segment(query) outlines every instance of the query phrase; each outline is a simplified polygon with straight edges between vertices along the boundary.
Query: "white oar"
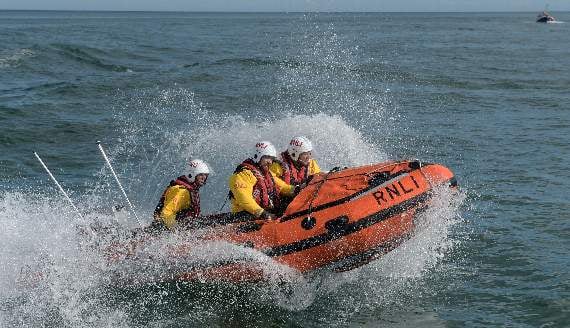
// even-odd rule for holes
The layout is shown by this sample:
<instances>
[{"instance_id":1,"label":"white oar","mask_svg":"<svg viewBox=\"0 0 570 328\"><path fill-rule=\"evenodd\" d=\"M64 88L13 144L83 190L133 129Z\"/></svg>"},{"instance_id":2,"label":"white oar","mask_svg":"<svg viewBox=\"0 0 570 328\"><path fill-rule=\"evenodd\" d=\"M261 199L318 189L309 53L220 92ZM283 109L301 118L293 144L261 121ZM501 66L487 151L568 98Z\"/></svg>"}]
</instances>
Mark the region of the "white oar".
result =
<instances>
[{"instance_id":1,"label":"white oar","mask_svg":"<svg viewBox=\"0 0 570 328\"><path fill-rule=\"evenodd\" d=\"M34 153L35 157L36 157L50 177L64 196L67 200L71 206L77 213L79 217L83 220L84 219L82 215L78 209L74 204L68 195L59 183L45 164L40 157L35 151Z\"/></svg>"},{"instance_id":2,"label":"white oar","mask_svg":"<svg viewBox=\"0 0 570 328\"><path fill-rule=\"evenodd\" d=\"M101 141L97 141L97 144L100 151L103 156L113 175L119 187L127 202L128 203L131 210L138 222L142 228L142 224L136 213L136 212L126 193L113 168L100 142Z\"/></svg>"},{"instance_id":3,"label":"white oar","mask_svg":"<svg viewBox=\"0 0 570 328\"><path fill-rule=\"evenodd\" d=\"M68 195L59 183L45 164L40 157L35 151L34 153L35 157L36 157L42 166L56 185L61 192L67 200L71 206L76 212L82 221L85 222L84 218L80 211L78 209L74 204ZM88 230L92 237L96 236L95 235L95 234L89 225L87 229Z\"/></svg>"}]
</instances>

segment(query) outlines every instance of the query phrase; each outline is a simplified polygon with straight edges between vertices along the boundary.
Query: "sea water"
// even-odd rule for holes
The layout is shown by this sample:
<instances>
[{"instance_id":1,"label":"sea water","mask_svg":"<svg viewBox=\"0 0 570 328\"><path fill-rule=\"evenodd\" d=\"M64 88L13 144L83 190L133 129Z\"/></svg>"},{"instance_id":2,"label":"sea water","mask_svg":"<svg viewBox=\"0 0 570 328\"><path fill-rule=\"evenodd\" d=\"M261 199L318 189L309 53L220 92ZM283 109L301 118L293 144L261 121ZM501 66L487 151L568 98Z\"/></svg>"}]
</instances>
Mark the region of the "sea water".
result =
<instances>
[{"instance_id":1,"label":"sea water","mask_svg":"<svg viewBox=\"0 0 570 328\"><path fill-rule=\"evenodd\" d=\"M534 23L534 13L341 13L269 13L34 12L0 11L0 327L212 327L270 326L321 327L341 326L430 327L567 327L570 323L570 233L567 171L569 158L570 110L570 25ZM305 135L313 141L315 156L323 169L410 158L440 163L454 170L462 189L458 195L440 191L438 201L422 214L417 235L391 253L359 269L343 273L303 276L253 251L222 243L201 244L185 257L174 262L161 251L185 237L174 236L148 246L144 253L154 261L109 265L100 247L111 242L100 235L93 237L84 226L104 227L114 238L127 238L130 230L148 222L163 189L171 179L183 173L187 158L203 158L214 170L202 192L202 208L207 214L226 210L227 181L235 166L248 156L255 141L271 140L281 151L293 135ZM215 258L244 258L261 264L270 280L260 285L208 284L144 284L116 287L117 276L142 281L186 265ZM97 149L97 140L104 146L142 223L126 208L118 211L114 207L127 205ZM80 213L69 206L32 154L37 151L67 191ZM559 13L559 21L570 21L568 13Z\"/></svg>"}]
</instances>

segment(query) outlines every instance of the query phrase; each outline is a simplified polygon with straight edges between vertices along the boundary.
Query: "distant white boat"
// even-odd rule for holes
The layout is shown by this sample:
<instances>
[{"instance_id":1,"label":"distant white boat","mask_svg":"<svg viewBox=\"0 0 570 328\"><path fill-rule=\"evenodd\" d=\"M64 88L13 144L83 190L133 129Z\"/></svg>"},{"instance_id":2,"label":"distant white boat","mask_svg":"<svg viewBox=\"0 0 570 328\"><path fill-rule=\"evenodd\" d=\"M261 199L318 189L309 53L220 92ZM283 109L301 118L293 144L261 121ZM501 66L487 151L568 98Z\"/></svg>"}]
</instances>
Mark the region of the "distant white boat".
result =
<instances>
[{"instance_id":1,"label":"distant white boat","mask_svg":"<svg viewBox=\"0 0 570 328\"><path fill-rule=\"evenodd\" d=\"M546 11L540 12L537 16L536 22L542 23L546 23L555 22L556 20L555 18Z\"/></svg>"}]
</instances>

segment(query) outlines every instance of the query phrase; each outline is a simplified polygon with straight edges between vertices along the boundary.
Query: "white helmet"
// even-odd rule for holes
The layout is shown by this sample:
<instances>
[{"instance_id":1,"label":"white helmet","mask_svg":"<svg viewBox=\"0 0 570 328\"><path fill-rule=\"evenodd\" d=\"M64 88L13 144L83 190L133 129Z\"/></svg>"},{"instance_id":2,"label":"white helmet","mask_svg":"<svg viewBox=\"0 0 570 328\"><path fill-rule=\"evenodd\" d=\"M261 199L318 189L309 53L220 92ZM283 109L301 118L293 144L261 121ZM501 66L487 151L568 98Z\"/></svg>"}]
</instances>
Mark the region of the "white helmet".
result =
<instances>
[{"instance_id":1,"label":"white helmet","mask_svg":"<svg viewBox=\"0 0 570 328\"><path fill-rule=\"evenodd\" d=\"M198 174L209 174L210 170L207 164L203 161L199 159L194 159L188 162L188 170L189 180L190 182L194 182L195 178Z\"/></svg>"},{"instance_id":2,"label":"white helmet","mask_svg":"<svg viewBox=\"0 0 570 328\"><path fill-rule=\"evenodd\" d=\"M300 154L311 151L313 150L312 144L310 140L303 136L297 136L293 138L292 138L287 149L287 151L289 155L293 160L297 161L299 157Z\"/></svg>"},{"instance_id":3,"label":"white helmet","mask_svg":"<svg viewBox=\"0 0 570 328\"><path fill-rule=\"evenodd\" d=\"M277 153L276 149L271 142L265 141L260 141L262 142L258 142L255 146L255 151L252 157L253 161L258 163L262 156L266 156L277 157Z\"/></svg>"}]
</instances>

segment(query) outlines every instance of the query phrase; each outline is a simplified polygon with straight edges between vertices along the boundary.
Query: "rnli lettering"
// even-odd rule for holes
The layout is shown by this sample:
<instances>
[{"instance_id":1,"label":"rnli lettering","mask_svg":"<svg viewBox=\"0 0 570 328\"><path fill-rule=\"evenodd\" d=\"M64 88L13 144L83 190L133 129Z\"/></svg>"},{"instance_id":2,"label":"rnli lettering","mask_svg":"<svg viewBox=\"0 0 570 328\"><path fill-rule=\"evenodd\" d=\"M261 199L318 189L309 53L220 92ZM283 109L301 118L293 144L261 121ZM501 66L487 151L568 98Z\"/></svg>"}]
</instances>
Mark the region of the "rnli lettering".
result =
<instances>
[{"instance_id":1,"label":"rnli lettering","mask_svg":"<svg viewBox=\"0 0 570 328\"><path fill-rule=\"evenodd\" d=\"M408 181L406 184L406 180L402 180L395 182L380 189L373 193L373 195L379 205L382 205L388 202L388 200L392 200L410 193L419 188L419 185L412 175L410 175L411 183Z\"/></svg>"},{"instance_id":2,"label":"rnli lettering","mask_svg":"<svg viewBox=\"0 0 570 328\"><path fill-rule=\"evenodd\" d=\"M406 189L400 180L399 182L398 180L398 185L399 185L401 189L405 194L409 193L413 191L413 189Z\"/></svg>"},{"instance_id":3,"label":"rnli lettering","mask_svg":"<svg viewBox=\"0 0 570 328\"><path fill-rule=\"evenodd\" d=\"M385 189L392 200L394 199L394 196L400 196L400 192L397 188L396 184L392 184L391 186L386 186Z\"/></svg>"},{"instance_id":4,"label":"rnli lettering","mask_svg":"<svg viewBox=\"0 0 570 328\"><path fill-rule=\"evenodd\" d=\"M379 204L381 205L381 201L386 202L384 195L382 190L378 190L380 191L376 191L373 195Z\"/></svg>"},{"instance_id":5,"label":"rnli lettering","mask_svg":"<svg viewBox=\"0 0 570 328\"><path fill-rule=\"evenodd\" d=\"M419 189L419 184L418 184L415 179L411 174L410 177L417 189L418 187Z\"/></svg>"},{"instance_id":6,"label":"rnli lettering","mask_svg":"<svg viewBox=\"0 0 570 328\"><path fill-rule=\"evenodd\" d=\"M256 146L256 148L266 149L267 148L267 144L265 143L257 143Z\"/></svg>"}]
</instances>

